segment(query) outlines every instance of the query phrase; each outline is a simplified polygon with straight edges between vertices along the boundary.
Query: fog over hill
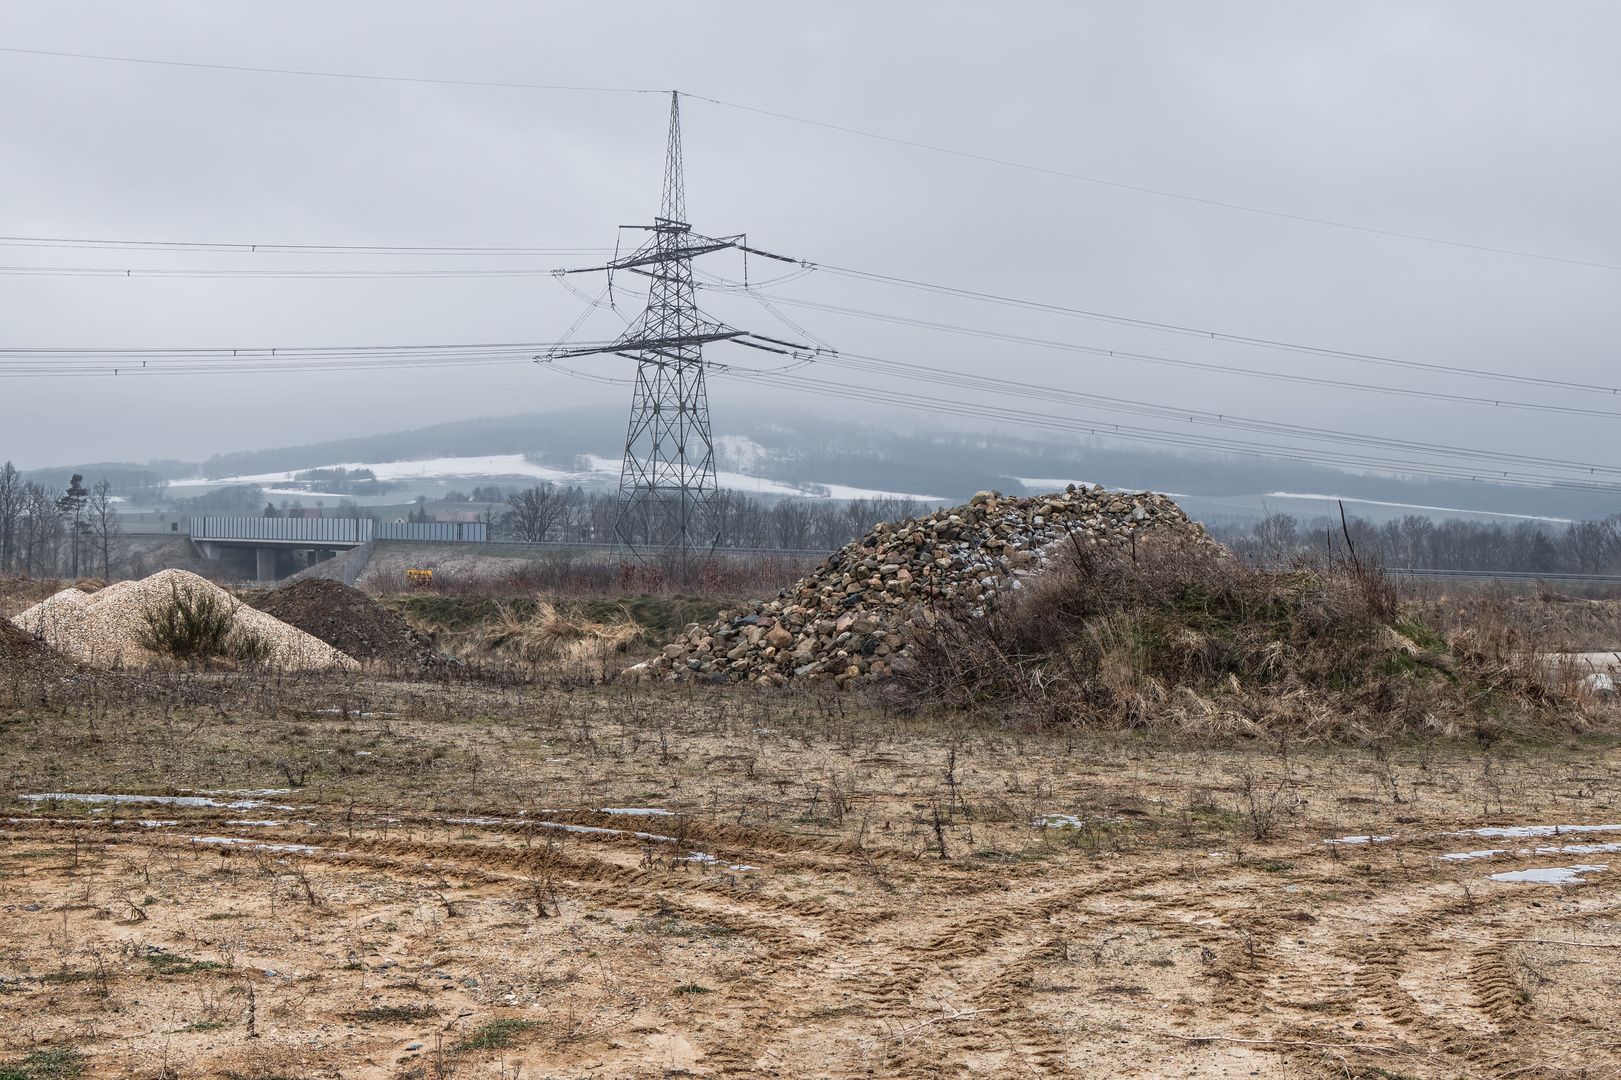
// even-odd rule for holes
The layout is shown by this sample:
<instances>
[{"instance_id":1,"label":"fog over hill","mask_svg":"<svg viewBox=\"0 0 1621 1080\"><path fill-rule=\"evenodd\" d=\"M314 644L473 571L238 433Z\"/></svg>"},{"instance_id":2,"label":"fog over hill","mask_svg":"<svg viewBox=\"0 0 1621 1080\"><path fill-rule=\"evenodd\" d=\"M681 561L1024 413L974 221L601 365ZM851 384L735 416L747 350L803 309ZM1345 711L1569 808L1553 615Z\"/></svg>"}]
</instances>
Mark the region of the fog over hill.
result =
<instances>
[{"instance_id":1,"label":"fog over hill","mask_svg":"<svg viewBox=\"0 0 1621 1080\"><path fill-rule=\"evenodd\" d=\"M944 430L899 431L800 414L796 420L765 419L731 424L714 438L722 484L765 497L855 497L879 491L956 504L981 488L1015 492L1055 489L1075 480L1173 494L1196 518L1254 518L1269 510L1321 514L1339 497L1357 513L1376 520L1416 511L1438 516L1534 517L1593 520L1621 510L1621 497L1554 488L1350 473L1305 463L1225 455L1153 451L1079 438L1019 438ZM446 423L422 428L301 445L225 452L201 462L100 463L34 470L27 477L59 487L76 471L93 481L104 476L132 502L149 504L251 480L273 490L276 480L313 469L372 468L391 490L388 501L445 488L498 484L510 489L546 480L598 490L616 485L625 415L616 409L573 409Z\"/></svg>"}]
</instances>

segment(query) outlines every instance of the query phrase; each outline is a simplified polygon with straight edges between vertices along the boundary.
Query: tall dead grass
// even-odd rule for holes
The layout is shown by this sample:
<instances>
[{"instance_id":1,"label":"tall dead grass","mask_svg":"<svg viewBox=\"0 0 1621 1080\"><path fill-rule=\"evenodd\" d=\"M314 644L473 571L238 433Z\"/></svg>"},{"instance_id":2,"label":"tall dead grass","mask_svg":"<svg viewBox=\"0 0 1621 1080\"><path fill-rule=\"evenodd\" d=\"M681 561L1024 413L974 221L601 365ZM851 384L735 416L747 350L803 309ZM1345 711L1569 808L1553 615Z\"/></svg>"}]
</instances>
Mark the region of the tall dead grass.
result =
<instances>
[{"instance_id":1,"label":"tall dead grass","mask_svg":"<svg viewBox=\"0 0 1621 1080\"><path fill-rule=\"evenodd\" d=\"M602 622L566 617L551 603L541 599L532 615L524 619L508 608L502 608L498 622L484 630L482 644L487 650L508 652L530 662L597 659L626 652L642 636L642 628L626 613L622 621Z\"/></svg>"},{"instance_id":2,"label":"tall dead grass","mask_svg":"<svg viewBox=\"0 0 1621 1080\"><path fill-rule=\"evenodd\" d=\"M937 703L962 708L998 701L1043 722L1122 727L1173 725L1195 734L1218 736L1290 733L1303 738L1380 738L1398 732L1484 736L1517 724L1582 723L1593 702L1551 689L1534 647L1506 621L1483 616L1444 635L1403 615L1395 587L1376 569L1354 561L1273 571L1249 566L1215 545L1180 536L1141 540L1135 550L1095 554L1077 544L1045 573L1020 579L977 618L960 608L936 608L917 635L918 665L898 682L908 704Z\"/></svg>"}]
</instances>

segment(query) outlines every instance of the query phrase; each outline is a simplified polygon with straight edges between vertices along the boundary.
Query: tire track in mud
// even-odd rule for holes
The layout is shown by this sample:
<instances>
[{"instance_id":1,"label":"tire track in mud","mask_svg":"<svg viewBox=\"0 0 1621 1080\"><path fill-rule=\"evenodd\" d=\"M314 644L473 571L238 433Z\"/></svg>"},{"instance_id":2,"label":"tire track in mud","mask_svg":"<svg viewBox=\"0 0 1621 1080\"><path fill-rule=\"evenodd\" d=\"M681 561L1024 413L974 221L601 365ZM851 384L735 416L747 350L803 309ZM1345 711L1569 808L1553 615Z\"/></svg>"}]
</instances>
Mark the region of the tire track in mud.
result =
<instances>
[{"instance_id":1,"label":"tire track in mud","mask_svg":"<svg viewBox=\"0 0 1621 1080\"><path fill-rule=\"evenodd\" d=\"M907 1076L938 1075L945 1057L985 1054L1005 1061L1004 1070L1049 1074L1067 1069L1066 1038L1035 998L1038 976L1069 949L1060 915L1136 926L1168 938L1220 946L1219 956L1198 969L1213 1005L1286 1014L1285 1037L1337 1042L1349 1035L1315 1013L1370 1006L1390 1023L1391 1051L1413 1061L1443 1062L1470 1076L1535 1075L1539 1053L1522 1036L1536 1011L1517 986L1504 945L1464 950L1445 936L1475 908L1417 886L1428 874L1369 884L1367 896L1400 897L1400 918L1357 917L1358 894L1333 917L1286 910L1260 886L1232 880L1255 872L1242 864L1202 867L1189 879L1186 863L1145 859L1128 866L1071 865L1054 891L1007 894L1008 866L989 874L899 852L731 827L656 828L658 835L723 854L726 859L812 874L870 875L872 865L909 867L925 880L903 895L870 890L859 909L750 889L711 871L629 864L646 840L623 828L623 816L576 813L566 824L612 821L614 832L564 833L545 827L524 832L524 823L500 822L501 841L349 837L341 812L308 815L326 829L282 835L226 815L188 816L174 828L145 828L121 821L112 831L96 820L37 822L0 834L0 842L64 845L89 838L239 859L256 845L299 844L298 860L430 883L445 879L521 889L546 883L593 902L731 931L756 943L767 970L726 983L724 1001L746 1027L765 1028L816 1000L827 1001L804 1019L890 1022L900 1031L927 1021L933 1025L893 1045L855 1030L857 1021L831 1026L829 1038L846 1048L881 1042L887 1072ZM1449 1020L1402 984L1420 958L1445 949L1465 958L1473 1009L1500 1038ZM762 1039L719 1032L703 1048L702 1063L722 1075L755 1074L765 1067ZM204 847L176 833L214 829L237 844ZM1403 1070L1387 1056L1347 1049L1348 1061ZM804 974L810 989L799 993L781 986L781 974ZM410 823L445 831L461 823L422 815ZM925 905L972 907L982 895L980 909L955 917ZM1344 878L1294 878L1322 889L1344 886ZM973 1016L955 1020L942 1009L947 998Z\"/></svg>"}]
</instances>

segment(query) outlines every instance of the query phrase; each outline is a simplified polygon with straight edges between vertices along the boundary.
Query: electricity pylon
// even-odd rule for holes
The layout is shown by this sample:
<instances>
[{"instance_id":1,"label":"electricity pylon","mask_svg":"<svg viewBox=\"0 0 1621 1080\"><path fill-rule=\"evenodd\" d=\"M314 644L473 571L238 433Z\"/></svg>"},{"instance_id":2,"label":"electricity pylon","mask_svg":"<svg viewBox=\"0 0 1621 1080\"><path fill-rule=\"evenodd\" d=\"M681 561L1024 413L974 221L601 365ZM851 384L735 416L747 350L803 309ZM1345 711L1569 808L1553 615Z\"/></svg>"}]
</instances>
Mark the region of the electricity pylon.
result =
<instances>
[{"instance_id":1,"label":"electricity pylon","mask_svg":"<svg viewBox=\"0 0 1621 1080\"><path fill-rule=\"evenodd\" d=\"M715 505L718 490L705 378L704 344L728 341L784 355L812 355L815 349L746 332L703 317L696 305L692 259L727 248L792 263L798 261L746 246L746 236L710 237L695 233L686 221L678 93L673 91L660 213L651 226L623 226L647 231L651 236L633 253L598 267L562 271L558 274L607 271L611 288L613 271L627 271L647 277L649 288L646 310L616 339L608 343L552 348L545 360L610 353L637 360L634 394L625 443L615 532L619 542L637 556L678 555L683 565L691 554L710 551L722 540Z\"/></svg>"}]
</instances>

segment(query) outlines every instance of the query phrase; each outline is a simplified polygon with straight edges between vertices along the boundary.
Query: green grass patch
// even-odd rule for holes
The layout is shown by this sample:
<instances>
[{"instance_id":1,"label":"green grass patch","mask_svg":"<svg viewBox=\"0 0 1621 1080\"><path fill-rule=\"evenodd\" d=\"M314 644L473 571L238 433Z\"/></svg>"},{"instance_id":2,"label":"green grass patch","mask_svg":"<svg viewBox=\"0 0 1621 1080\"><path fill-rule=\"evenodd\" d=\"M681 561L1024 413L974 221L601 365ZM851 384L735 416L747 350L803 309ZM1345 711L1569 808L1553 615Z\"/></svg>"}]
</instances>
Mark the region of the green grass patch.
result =
<instances>
[{"instance_id":1,"label":"green grass patch","mask_svg":"<svg viewBox=\"0 0 1621 1080\"><path fill-rule=\"evenodd\" d=\"M215 921L247 918L247 915L239 913L213 913L208 915L204 916L204 921Z\"/></svg>"},{"instance_id":2,"label":"green grass patch","mask_svg":"<svg viewBox=\"0 0 1621 1080\"><path fill-rule=\"evenodd\" d=\"M73 1049L54 1048L35 1051L29 1054L19 1062L13 1062L0 1067L0 1080L64 1080L82 1075L84 1064L83 1056Z\"/></svg>"},{"instance_id":3,"label":"green grass patch","mask_svg":"<svg viewBox=\"0 0 1621 1080\"><path fill-rule=\"evenodd\" d=\"M227 1027L226 1023L222 1021L200 1021L188 1025L181 1029L181 1033L195 1033L212 1031L221 1029Z\"/></svg>"},{"instance_id":4,"label":"green grass patch","mask_svg":"<svg viewBox=\"0 0 1621 1080\"><path fill-rule=\"evenodd\" d=\"M1427 651L1434 652L1444 652L1446 648L1444 640L1434 631L1422 623L1412 620L1402 620L1395 622L1393 628Z\"/></svg>"},{"instance_id":5,"label":"green grass patch","mask_svg":"<svg viewBox=\"0 0 1621 1080\"><path fill-rule=\"evenodd\" d=\"M149 954L145 959L152 968L154 974L165 975L183 975L205 970L222 968L220 963L213 961L199 961L168 952Z\"/></svg>"},{"instance_id":6,"label":"green grass patch","mask_svg":"<svg viewBox=\"0 0 1621 1080\"><path fill-rule=\"evenodd\" d=\"M1289 862L1278 860L1268 860L1258 864L1258 869L1268 872L1275 873L1283 872L1295 869L1295 864Z\"/></svg>"},{"instance_id":7,"label":"green grass patch","mask_svg":"<svg viewBox=\"0 0 1621 1080\"><path fill-rule=\"evenodd\" d=\"M543 1026L543 1021L515 1018L497 1018L476 1029L452 1048L457 1051L506 1048L511 1046L520 1033Z\"/></svg>"},{"instance_id":8,"label":"green grass patch","mask_svg":"<svg viewBox=\"0 0 1621 1080\"><path fill-rule=\"evenodd\" d=\"M671 992L680 995L707 994L713 992L708 988L695 983L689 983L676 986Z\"/></svg>"}]
</instances>

